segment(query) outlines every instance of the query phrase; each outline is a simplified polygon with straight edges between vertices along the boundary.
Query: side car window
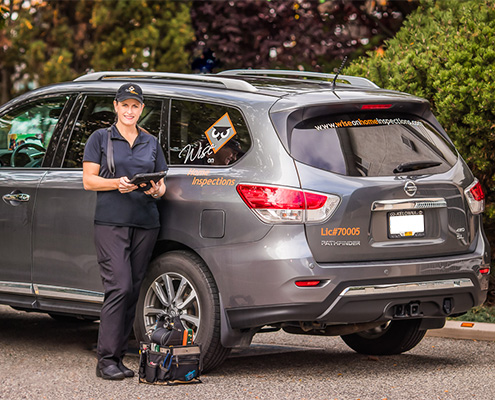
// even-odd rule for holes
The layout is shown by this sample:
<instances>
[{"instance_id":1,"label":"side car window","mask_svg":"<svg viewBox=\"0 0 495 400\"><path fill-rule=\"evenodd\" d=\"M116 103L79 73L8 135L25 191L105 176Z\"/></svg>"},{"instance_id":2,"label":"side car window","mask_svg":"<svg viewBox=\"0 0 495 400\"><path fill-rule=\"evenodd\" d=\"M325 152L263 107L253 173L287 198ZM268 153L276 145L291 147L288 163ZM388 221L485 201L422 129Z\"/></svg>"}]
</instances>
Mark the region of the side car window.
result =
<instances>
[{"instance_id":1,"label":"side car window","mask_svg":"<svg viewBox=\"0 0 495 400\"><path fill-rule=\"evenodd\" d=\"M245 122L239 110L221 105L179 100L172 100L170 126L170 163L178 165L202 165L206 166L223 165L231 165L244 156L251 146L251 139Z\"/></svg>"},{"instance_id":2,"label":"side car window","mask_svg":"<svg viewBox=\"0 0 495 400\"><path fill-rule=\"evenodd\" d=\"M0 167L13 167L36 168L41 166L44 158L45 152L68 97L64 96L63 97L47 98L27 104L0 116Z\"/></svg>"},{"instance_id":3,"label":"side car window","mask_svg":"<svg viewBox=\"0 0 495 400\"><path fill-rule=\"evenodd\" d=\"M116 117L113 104L114 96L88 96L85 100L73 129L73 131L68 145L63 164L63 168L82 168L82 163L84 152L84 148L88 138L93 132L101 128L106 128L112 125L115 121ZM159 135L160 125L161 101L152 100L146 99L144 109L138 124L142 128L155 136Z\"/></svg>"}]
</instances>

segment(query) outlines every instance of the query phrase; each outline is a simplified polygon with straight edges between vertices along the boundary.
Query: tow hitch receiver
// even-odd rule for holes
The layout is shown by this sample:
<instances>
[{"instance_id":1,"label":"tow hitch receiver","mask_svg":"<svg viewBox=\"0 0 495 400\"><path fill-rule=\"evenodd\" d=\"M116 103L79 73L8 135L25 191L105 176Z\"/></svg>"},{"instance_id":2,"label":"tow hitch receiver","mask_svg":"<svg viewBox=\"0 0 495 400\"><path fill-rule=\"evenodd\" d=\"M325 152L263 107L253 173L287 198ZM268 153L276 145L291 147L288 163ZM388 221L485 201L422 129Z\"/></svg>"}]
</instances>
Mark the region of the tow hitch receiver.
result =
<instances>
[{"instance_id":1,"label":"tow hitch receiver","mask_svg":"<svg viewBox=\"0 0 495 400\"><path fill-rule=\"evenodd\" d=\"M395 307L394 314L394 318L418 317L421 316L419 302L411 302L411 303L403 305L396 305Z\"/></svg>"},{"instance_id":2,"label":"tow hitch receiver","mask_svg":"<svg viewBox=\"0 0 495 400\"><path fill-rule=\"evenodd\" d=\"M448 315L452 313L453 311L453 299L451 298L445 298L443 304L443 311Z\"/></svg>"}]
</instances>

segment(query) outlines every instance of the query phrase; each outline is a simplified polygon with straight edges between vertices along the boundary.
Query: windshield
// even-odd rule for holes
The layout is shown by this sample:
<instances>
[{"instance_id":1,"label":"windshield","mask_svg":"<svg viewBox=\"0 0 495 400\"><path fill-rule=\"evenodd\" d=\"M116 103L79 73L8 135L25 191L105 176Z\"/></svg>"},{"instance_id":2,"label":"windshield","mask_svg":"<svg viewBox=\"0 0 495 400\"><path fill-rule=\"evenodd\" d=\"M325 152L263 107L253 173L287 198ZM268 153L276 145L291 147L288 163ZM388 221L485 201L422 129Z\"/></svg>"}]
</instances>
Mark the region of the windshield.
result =
<instances>
[{"instance_id":1,"label":"windshield","mask_svg":"<svg viewBox=\"0 0 495 400\"><path fill-rule=\"evenodd\" d=\"M297 160L315 167L348 176L391 176L404 174L415 175L447 172L457 161L457 153L452 145L426 121L407 115L382 115L375 113L358 113L360 114L330 115L304 120L295 126L291 133L289 145L292 156Z\"/></svg>"}]
</instances>

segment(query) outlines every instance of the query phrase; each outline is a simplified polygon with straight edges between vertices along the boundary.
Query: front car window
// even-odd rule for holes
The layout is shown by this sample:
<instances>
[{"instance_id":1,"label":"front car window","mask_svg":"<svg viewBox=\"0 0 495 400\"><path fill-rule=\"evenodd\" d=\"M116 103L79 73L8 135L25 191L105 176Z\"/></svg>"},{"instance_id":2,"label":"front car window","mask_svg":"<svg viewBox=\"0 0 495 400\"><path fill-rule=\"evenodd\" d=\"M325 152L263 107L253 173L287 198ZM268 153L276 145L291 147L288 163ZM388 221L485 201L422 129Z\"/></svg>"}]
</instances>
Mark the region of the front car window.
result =
<instances>
[{"instance_id":1,"label":"front car window","mask_svg":"<svg viewBox=\"0 0 495 400\"><path fill-rule=\"evenodd\" d=\"M114 96L88 96L85 100L74 126L67 149L63 164L63 168L82 168L82 163L84 152L84 147L90 135L98 129L110 127L115 121L116 117L113 104ZM138 123L138 125L149 133L158 136L161 124L161 101L145 99L145 107Z\"/></svg>"},{"instance_id":2,"label":"front car window","mask_svg":"<svg viewBox=\"0 0 495 400\"><path fill-rule=\"evenodd\" d=\"M10 167L36 168L41 166L47 148L68 97L62 96L63 97L48 98L31 103L14 110L0 117L0 167Z\"/></svg>"},{"instance_id":3,"label":"front car window","mask_svg":"<svg viewBox=\"0 0 495 400\"><path fill-rule=\"evenodd\" d=\"M182 165L223 166L232 164L242 158L251 145L251 139L245 122L239 110L221 105L197 102L177 100L172 100L171 106L169 159L171 164Z\"/></svg>"},{"instance_id":4,"label":"front car window","mask_svg":"<svg viewBox=\"0 0 495 400\"><path fill-rule=\"evenodd\" d=\"M293 157L302 162L318 168L348 176L393 176L399 174L415 175L429 173L443 173L450 169L457 160L457 153L451 144L427 122L416 117L405 115L395 115L361 114L331 115L304 120L293 128L290 139L290 150Z\"/></svg>"}]
</instances>

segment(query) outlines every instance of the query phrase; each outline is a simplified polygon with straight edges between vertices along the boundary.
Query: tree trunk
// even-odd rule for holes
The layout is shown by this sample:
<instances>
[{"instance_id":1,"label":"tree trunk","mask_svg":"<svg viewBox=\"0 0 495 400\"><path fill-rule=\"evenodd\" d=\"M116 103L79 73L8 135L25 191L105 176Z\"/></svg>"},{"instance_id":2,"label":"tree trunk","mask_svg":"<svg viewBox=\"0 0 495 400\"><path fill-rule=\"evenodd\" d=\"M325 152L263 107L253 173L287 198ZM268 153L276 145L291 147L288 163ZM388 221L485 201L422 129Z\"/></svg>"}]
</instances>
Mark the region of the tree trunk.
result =
<instances>
[{"instance_id":1,"label":"tree trunk","mask_svg":"<svg viewBox=\"0 0 495 400\"><path fill-rule=\"evenodd\" d=\"M5 68L1 68L0 73L0 104L3 104L10 100L10 88L11 86L10 75L8 72L7 68L3 67Z\"/></svg>"}]
</instances>

